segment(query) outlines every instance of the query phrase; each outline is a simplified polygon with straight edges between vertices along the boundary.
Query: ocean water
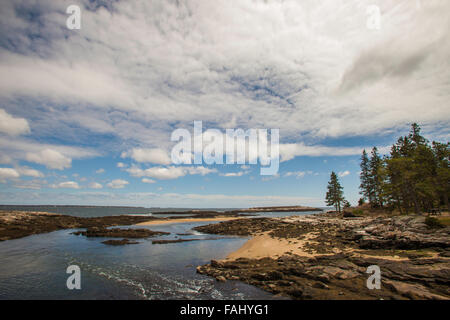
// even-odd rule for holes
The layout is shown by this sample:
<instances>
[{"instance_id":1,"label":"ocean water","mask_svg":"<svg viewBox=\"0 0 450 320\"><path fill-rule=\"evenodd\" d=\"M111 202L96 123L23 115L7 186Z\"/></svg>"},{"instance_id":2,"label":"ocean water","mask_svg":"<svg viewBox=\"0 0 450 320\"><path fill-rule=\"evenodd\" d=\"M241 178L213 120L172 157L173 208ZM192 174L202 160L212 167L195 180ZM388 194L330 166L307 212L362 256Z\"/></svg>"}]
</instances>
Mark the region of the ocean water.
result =
<instances>
[{"instance_id":1,"label":"ocean water","mask_svg":"<svg viewBox=\"0 0 450 320\"><path fill-rule=\"evenodd\" d=\"M63 230L0 242L0 299L276 299L276 297L255 287L237 281L217 282L215 279L195 273L196 266L209 263L211 259L221 259L244 244L247 238L225 236L207 235L191 230L196 226L208 224L211 222L197 222L147 226L152 230L170 232L169 235L146 239L139 239L139 244L120 246L109 246L101 243L106 238L88 238L71 234L76 230ZM147 214L151 212L143 212L143 208L136 208L123 211L117 208L98 208L100 212L90 208L70 208L70 214L77 212L79 216L99 216L119 212L127 214ZM78 265L81 271L81 290L69 290L66 285L67 278L71 275L65 272L69 265ZM164 244L151 244L153 239L194 239L203 239L196 241ZM69 214L64 207L58 207L59 213ZM283 213L290 216L295 213ZM264 217L271 214L264 212Z\"/></svg>"},{"instance_id":2,"label":"ocean water","mask_svg":"<svg viewBox=\"0 0 450 320\"><path fill-rule=\"evenodd\" d=\"M36 206L0 205L0 210L8 210L31 211L41 211L75 216L84 217L96 217L132 214L145 215L151 215L152 212L178 212L190 210L192 208L155 208L133 207L112 207L90 206L60 206L56 205L40 206ZM214 209L200 209L203 210L216 210ZM222 211L233 209L220 209ZM159 215L157 216L161 217L164 215Z\"/></svg>"}]
</instances>

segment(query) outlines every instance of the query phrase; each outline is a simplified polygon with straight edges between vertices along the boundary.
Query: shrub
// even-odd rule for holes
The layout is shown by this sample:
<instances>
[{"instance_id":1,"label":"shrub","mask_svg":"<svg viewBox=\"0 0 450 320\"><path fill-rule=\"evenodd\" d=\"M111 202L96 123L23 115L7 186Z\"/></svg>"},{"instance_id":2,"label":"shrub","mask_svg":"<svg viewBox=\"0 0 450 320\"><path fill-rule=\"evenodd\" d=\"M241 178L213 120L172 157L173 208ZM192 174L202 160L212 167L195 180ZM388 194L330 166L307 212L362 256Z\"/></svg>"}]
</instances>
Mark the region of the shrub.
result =
<instances>
[{"instance_id":1,"label":"shrub","mask_svg":"<svg viewBox=\"0 0 450 320\"><path fill-rule=\"evenodd\" d=\"M439 220L433 217L427 217L425 220L425 224L430 228L441 228L445 227Z\"/></svg>"}]
</instances>

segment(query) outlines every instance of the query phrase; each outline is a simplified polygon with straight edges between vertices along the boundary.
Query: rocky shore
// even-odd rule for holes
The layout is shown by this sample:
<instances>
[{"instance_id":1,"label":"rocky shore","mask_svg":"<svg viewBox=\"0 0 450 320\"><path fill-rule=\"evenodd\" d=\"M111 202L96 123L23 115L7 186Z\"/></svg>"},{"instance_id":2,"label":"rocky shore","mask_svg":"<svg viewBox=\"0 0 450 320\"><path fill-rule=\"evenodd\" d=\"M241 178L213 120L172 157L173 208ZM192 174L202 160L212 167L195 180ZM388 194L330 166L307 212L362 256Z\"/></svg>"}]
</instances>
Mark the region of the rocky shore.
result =
<instances>
[{"instance_id":1,"label":"rocky shore","mask_svg":"<svg viewBox=\"0 0 450 320\"><path fill-rule=\"evenodd\" d=\"M152 244L165 244L176 243L185 242L200 241L213 240L217 240L216 238L212 238L208 239L209 238L205 239L183 239L165 240L152 240Z\"/></svg>"},{"instance_id":2,"label":"rocky shore","mask_svg":"<svg viewBox=\"0 0 450 320\"><path fill-rule=\"evenodd\" d=\"M82 235L88 237L99 237L122 238L145 238L170 234L165 232L154 231L147 229L138 229L132 228L128 229L118 228L113 228L109 229L102 227L93 227L88 229L85 231L77 231L72 234L78 235Z\"/></svg>"},{"instance_id":3,"label":"rocky shore","mask_svg":"<svg viewBox=\"0 0 450 320\"><path fill-rule=\"evenodd\" d=\"M238 219L217 224L197 227L197 231L214 234L247 236L252 237L243 247L223 261L211 261L211 263L197 268L197 272L214 277L219 281L238 280L251 284L273 293L297 299L450 299L450 227L433 228L425 223L425 217L419 216L373 217L344 218L323 214L296 217L274 218ZM366 284L368 277L367 266L378 265L381 271L381 289L368 289Z\"/></svg>"},{"instance_id":4,"label":"rocky shore","mask_svg":"<svg viewBox=\"0 0 450 320\"><path fill-rule=\"evenodd\" d=\"M127 215L102 217L84 218L50 213L42 212L8 211L0 211L0 241L19 238L34 234L45 233L64 229L91 228L95 227L100 228L115 226L131 225L153 219L152 217L126 216Z\"/></svg>"},{"instance_id":5,"label":"rocky shore","mask_svg":"<svg viewBox=\"0 0 450 320\"><path fill-rule=\"evenodd\" d=\"M101 242L104 244L114 246L119 246L132 244L136 244L140 243L136 241L132 241L128 239L117 240L113 239L112 240L108 240Z\"/></svg>"},{"instance_id":6,"label":"rocky shore","mask_svg":"<svg viewBox=\"0 0 450 320\"><path fill-rule=\"evenodd\" d=\"M122 215L114 216L92 217L87 218L65 215L43 212L17 211L0 211L0 241L15 239L35 234L45 233L64 229L91 228L104 228L116 226L125 226L154 221L160 223L175 221L179 217L167 217L163 218L134 215ZM190 211L185 218L194 219L199 219L212 218L222 216L231 217L245 216L237 213L230 213L225 215L223 212L212 212Z\"/></svg>"},{"instance_id":7,"label":"rocky shore","mask_svg":"<svg viewBox=\"0 0 450 320\"><path fill-rule=\"evenodd\" d=\"M274 207L256 207L244 209L240 209L229 211L227 212L232 213L248 213L269 212L315 212L313 211L319 212L323 211L322 209L313 207L301 206L278 206Z\"/></svg>"}]
</instances>

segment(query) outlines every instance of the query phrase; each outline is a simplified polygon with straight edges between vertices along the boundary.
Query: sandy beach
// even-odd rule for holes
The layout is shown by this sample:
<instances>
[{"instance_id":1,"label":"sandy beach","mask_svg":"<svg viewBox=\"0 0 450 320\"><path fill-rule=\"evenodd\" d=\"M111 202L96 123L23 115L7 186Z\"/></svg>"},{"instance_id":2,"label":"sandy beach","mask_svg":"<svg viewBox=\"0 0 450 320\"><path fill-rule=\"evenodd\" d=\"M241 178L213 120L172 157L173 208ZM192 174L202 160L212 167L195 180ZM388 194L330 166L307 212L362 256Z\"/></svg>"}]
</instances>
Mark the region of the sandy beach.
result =
<instances>
[{"instance_id":1,"label":"sandy beach","mask_svg":"<svg viewBox=\"0 0 450 320\"><path fill-rule=\"evenodd\" d=\"M242 247L228 255L225 260L235 260L240 258L259 259L267 257L275 259L286 254L293 254L306 257L316 256L304 250L307 248L307 242L311 240L314 236L312 233L308 234L304 239L290 238L284 239L271 237L267 232L259 235L255 235L245 243Z\"/></svg>"}]
</instances>

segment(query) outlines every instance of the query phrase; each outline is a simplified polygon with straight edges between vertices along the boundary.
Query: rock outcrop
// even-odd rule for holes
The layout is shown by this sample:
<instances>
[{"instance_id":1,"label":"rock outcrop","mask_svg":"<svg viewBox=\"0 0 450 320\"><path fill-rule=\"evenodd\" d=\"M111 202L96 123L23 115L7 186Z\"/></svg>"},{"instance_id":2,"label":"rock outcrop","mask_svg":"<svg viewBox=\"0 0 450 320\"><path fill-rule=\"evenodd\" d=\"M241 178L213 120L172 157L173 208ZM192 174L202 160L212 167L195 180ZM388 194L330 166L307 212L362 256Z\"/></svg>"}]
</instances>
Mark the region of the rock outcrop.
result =
<instances>
[{"instance_id":1,"label":"rock outcrop","mask_svg":"<svg viewBox=\"0 0 450 320\"><path fill-rule=\"evenodd\" d=\"M288 296L295 299L450 299L450 227L435 229L429 228L425 223L425 217L417 216L343 218L321 215L309 215L296 217L235 220L212 225L197 227L195 230L208 233L253 236L265 233L276 239L288 239L293 242L307 239L304 250L314 257L292 254L288 252L280 257L268 257L257 259L239 258L235 260L211 261L211 263L197 268L198 273L211 276L217 279L238 280L257 286L272 293ZM368 290L367 283L368 277L367 268L372 265L379 266L381 273L381 290Z\"/></svg>"},{"instance_id":2,"label":"rock outcrop","mask_svg":"<svg viewBox=\"0 0 450 320\"><path fill-rule=\"evenodd\" d=\"M145 238L168 234L170 233L164 232L154 231L147 229L139 229L131 228L127 229L121 228L110 228L110 229L99 227L92 227L84 231L77 231L72 234L78 235L82 235L88 237L98 237L121 238Z\"/></svg>"}]
</instances>

